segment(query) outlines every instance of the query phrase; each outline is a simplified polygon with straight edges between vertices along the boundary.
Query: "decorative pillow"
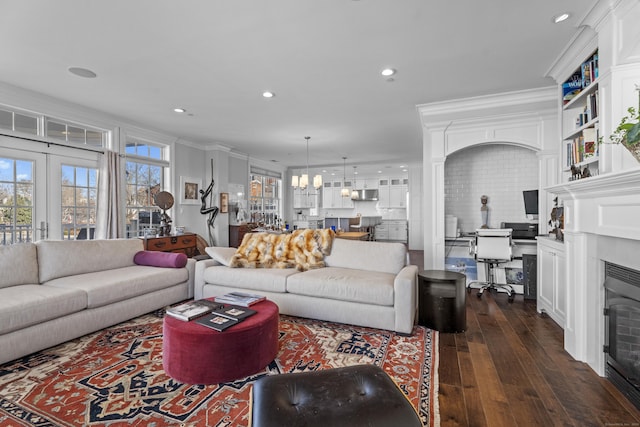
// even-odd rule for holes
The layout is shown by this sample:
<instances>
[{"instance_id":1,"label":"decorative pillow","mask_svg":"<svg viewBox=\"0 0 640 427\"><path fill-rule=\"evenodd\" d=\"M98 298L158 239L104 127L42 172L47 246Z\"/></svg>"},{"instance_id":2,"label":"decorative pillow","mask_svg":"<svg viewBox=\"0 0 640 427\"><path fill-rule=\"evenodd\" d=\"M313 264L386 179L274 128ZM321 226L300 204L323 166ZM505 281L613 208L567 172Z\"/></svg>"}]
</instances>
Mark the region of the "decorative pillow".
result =
<instances>
[{"instance_id":1,"label":"decorative pillow","mask_svg":"<svg viewBox=\"0 0 640 427\"><path fill-rule=\"evenodd\" d=\"M138 265L171 268L182 268L186 266L188 258L184 253L175 253L152 251L138 251L134 257L134 263Z\"/></svg>"},{"instance_id":2,"label":"decorative pillow","mask_svg":"<svg viewBox=\"0 0 640 427\"><path fill-rule=\"evenodd\" d=\"M221 247L206 247L205 251L212 259L225 266L230 266L231 259L236 252L237 248Z\"/></svg>"}]
</instances>

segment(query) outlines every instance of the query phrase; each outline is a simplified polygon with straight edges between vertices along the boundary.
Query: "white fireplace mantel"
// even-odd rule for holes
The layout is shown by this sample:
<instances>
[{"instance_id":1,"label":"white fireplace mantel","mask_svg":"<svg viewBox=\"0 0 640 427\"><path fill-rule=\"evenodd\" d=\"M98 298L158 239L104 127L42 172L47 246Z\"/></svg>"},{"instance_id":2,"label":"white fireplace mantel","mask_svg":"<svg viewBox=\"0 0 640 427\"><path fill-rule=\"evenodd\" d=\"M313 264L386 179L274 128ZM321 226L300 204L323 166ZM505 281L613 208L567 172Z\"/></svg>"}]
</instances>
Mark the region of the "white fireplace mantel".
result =
<instances>
[{"instance_id":1,"label":"white fireplace mantel","mask_svg":"<svg viewBox=\"0 0 640 427\"><path fill-rule=\"evenodd\" d=\"M566 294L565 349L577 360L585 362L600 375L604 375L605 360L603 351L604 337L604 262L608 261L627 267L640 270L640 195L640 168L565 183L545 188L551 193L558 195L564 206L564 228L566 260Z\"/></svg>"}]
</instances>

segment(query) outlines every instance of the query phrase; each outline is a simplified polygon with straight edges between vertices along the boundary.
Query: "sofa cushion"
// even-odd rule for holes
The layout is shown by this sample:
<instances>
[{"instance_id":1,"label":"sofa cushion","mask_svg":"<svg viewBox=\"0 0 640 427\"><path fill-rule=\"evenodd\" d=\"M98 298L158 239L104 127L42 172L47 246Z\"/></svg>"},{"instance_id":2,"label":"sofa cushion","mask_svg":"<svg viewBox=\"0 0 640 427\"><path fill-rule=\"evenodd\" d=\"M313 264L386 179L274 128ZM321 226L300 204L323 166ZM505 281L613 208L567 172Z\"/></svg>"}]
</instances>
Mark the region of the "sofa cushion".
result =
<instances>
[{"instance_id":1,"label":"sofa cushion","mask_svg":"<svg viewBox=\"0 0 640 427\"><path fill-rule=\"evenodd\" d=\"M87 308L99 307L149 293L158 290L167 288L187 281L189 277L187 268L177 269L169 269L146 266L133 266L116 269L82 274L55 279L45 283L49 286L70 289L83 290L87 295Z\"/></svg>"},{"instance_id":2,"label":"sofa cushion","mask_svg":"<svg viewBox=\"0 0 640 427\"><path fill-rule=\"evenodd\" d=\"M134 264L139 265L167 268L183 268L187 263L188 258L186 254L182 253L176 253L153 251L138 251L134 256Z\"/></svg>"},{"instance_id":3,"label":"sofa cushion","mask_svg":"<svg viewBox=\"0 0 640 427\"><path fill-rule=\"evenodd\" d=\"M38 270L37 253L35 244L31 243L23 243L4 246L0 246L0 288L17 285L28 284L39 284Z\"/></svg>"},{"instance_id":4,"label":"sofa cushion","mask_svg":"<svg viewBox=\"0 0 640 427\"><path fill-rule=\"evenodd\" d=\"M135 254L143 249L143 242L139 239L114 239L110 240L64 241L38 241L37 244L40 284L57 278L130 266L134 265L133 259Z\"/></svg>"},{"instance_id":5,"label":"sofa cushion","mask_svg":"<svg viewBox=\"0 0 640 427\"><path fill-rule=\"evenodd\" d=\"M397 274L407 264L407 250L405 244L394 242L381 242L359 241L336 238L334 240L332 249L330 255L325 256L324 260L327 267L338 267Z\"/></svg>"},{"instance_id":6,"label":"sofa cushion","mask_svg":"<svg viewBox=\"0 0 640 427\"><path fill-rule=\"evenodd\" d=\"M36 284L7 287L0 289L0 334L4 334L66 315L83 310L87 307L87 294L78 289L65 289Z\"/></svg>"},{"instance_id":7,"label":"sofa cushion","mask_svg":"<svg viewBox=\"0 0 640 427\"><path fill-rule=\"evenodd\" d=\"M331 299L386 306L394 306L394 274L343 268L327 267L322 269L312 270L289 277L287 281L286 288L288 293ZM332 303L327 300L327 304Z\"/></svg>"},{"instance_id":8,"label":"sofa cushion","mask_svg":"<svg viewBox=\"0 0 640 427\"><path fill-rule=\"evenodd\" d=\"M247 289L251 289L256 291L285 292L287 278L300 273L294 269L239 269L222 266L212 266L205 269L203 276L204 282L219 285Z\"/></svg>"},{"instance_id":9,"label":"sofa cushion","mask_svg":"<svg viewBox=\"0 0 640 427\"><path fill-rule=\"evenodd\" d=\"M220 264L224 266L229 266L232 258L235 254L237 249L228 247L206 247L205 252L214 260Z\"/></svg>"}]
</instances>

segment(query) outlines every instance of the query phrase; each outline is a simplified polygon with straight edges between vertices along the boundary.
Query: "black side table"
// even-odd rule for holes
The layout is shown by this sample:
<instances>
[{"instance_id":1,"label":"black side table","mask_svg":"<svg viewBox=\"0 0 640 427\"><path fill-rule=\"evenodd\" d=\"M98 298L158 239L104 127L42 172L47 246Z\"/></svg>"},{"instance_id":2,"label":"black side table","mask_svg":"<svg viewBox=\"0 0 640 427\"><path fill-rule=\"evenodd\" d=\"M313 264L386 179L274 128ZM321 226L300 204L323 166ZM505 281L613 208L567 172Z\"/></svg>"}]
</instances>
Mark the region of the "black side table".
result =
<instances>
[{"instance_id":1,"label":"black side table","mask_svg":"<svg viewBox=\"0 0 640 427\"><path fill-rule=\"evenodd\" d=\"M463 332L466 328L466 276L461 273L439 270L425 270L418 273L418 290L419 310L418 323L431 329L447 333Z\"/></svg>"}]
</instances>

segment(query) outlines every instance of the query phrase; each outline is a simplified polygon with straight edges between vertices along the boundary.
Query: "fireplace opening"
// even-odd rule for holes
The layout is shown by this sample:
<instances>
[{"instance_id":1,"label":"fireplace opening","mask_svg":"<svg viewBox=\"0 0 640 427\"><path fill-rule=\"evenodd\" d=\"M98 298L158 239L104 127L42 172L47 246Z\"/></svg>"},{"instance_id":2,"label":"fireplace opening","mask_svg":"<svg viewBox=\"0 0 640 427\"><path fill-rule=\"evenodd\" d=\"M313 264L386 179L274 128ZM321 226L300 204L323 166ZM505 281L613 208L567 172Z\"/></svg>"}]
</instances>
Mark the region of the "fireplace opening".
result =
<instances>
[{"instance_id":1,"label":"fireplace opening","mask_svg":"<svg viewBox=\"0 0 640 427\"><path fill-rule=\"evenodd\" d=\"M640 271L606 262L605 267L605 281L604 285L606 292L604 313L605 317L605 342L604 351L606 355L605 376L640 410Z\"/></svg>"}]
</instances>

